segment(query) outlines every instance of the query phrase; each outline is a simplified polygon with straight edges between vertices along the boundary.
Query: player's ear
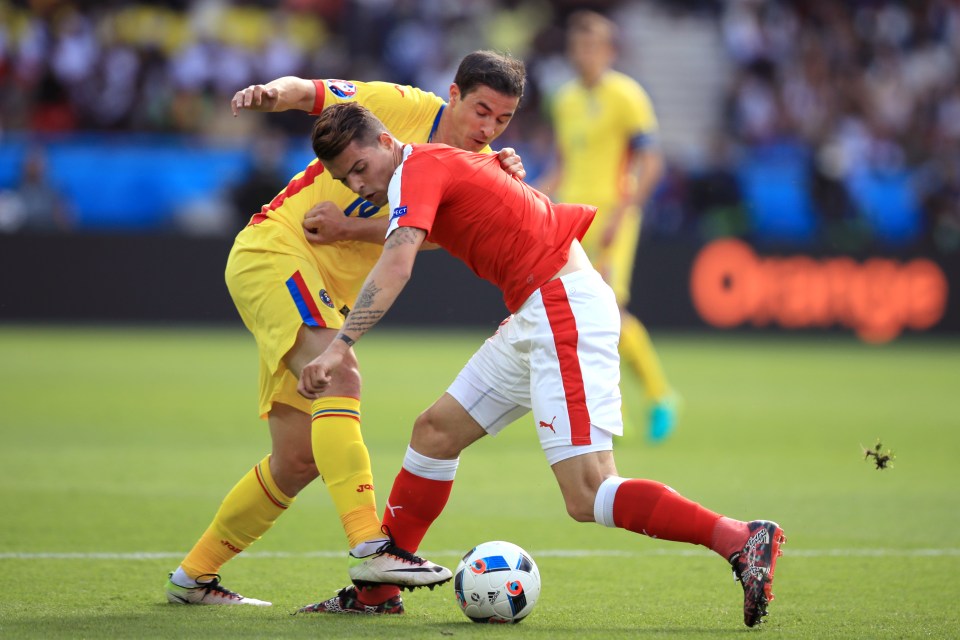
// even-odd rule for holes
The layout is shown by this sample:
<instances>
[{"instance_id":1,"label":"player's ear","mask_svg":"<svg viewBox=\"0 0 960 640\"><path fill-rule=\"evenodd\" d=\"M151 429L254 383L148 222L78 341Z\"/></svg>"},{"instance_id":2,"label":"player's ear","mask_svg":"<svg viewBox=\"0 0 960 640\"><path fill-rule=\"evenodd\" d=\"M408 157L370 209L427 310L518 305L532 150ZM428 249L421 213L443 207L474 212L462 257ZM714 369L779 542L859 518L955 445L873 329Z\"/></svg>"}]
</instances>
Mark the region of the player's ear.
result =
<instances>
[{"instance_id":1,"label":"player's ear","mask_svg":"<svg viewBox=\"0 0 960 640\"><path fill-rule=\"evenodd\" d=\"M460 99L460 91L458 85L455 83L451 83L449 91L449 100L448 102L451 107Z\"/></svg>"},{"instance_id":2,"label":"player's ear","mask_svg":"<svg viewBox=\"0 0 960 640\"><path fill-rule=\"evenodd\" d=\"M385 149L392 149L394 143L394 139L388 131L384 131L379 134L378 139L379 146Z\"/></svg>"}]
</instances>

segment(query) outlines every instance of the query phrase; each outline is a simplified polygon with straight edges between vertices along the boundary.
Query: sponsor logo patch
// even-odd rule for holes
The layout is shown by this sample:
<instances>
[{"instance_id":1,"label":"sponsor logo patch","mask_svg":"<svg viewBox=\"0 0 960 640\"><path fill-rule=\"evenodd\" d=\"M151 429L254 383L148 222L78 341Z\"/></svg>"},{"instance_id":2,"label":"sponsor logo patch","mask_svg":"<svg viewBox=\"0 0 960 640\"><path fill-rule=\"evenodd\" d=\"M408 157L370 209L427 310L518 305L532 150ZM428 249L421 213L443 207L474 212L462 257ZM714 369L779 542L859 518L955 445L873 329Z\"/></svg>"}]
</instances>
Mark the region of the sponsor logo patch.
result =
<instances>
[{"instance_id":1,"label":"sponsor logo patch","mask_svg":"<svg viewBox=\"0 0 960 640\"><path fill-rule=\"evenodd\" d=\"M550 429L554 433L556 433L553 423L557 417L555 415L552 420L548 423L543 421L539 421L539 428L546 428Z\"/></svg>"},{"instance_id":2,"label":"sponsor logo patch","mask_svg":"<svg viewBox=\"0 0 960 640\"><path fill-rule=\"evenodd\" d=\"M353 97L356 93L356 86L352 83L348 81L333 79L327 81L327 85L332 94L340 98L345 99Z\"/></svg>"},{"instance_id":3,"label":"sponsor logo patch","mask_svg":"<svg viewBox=\"0 0 960 640\"><path fill-rule=\"evenodd\" d=\"M226 547L231 551L235 553L239 553L243 551L242 550L228 541L224 539L225 540L221 540L221 544Z\"/></svg>"},{"instance_id":4,"label":"sponsor logo patch","mask_svg":"<svg viewBox=\"0 0 960 640\"><path fill-rule=\"evenodd\" d=\"M407 206L401 206L393 209L390 219L393 220L403 216L407 214Z\"/></svg>"}]
</instances>

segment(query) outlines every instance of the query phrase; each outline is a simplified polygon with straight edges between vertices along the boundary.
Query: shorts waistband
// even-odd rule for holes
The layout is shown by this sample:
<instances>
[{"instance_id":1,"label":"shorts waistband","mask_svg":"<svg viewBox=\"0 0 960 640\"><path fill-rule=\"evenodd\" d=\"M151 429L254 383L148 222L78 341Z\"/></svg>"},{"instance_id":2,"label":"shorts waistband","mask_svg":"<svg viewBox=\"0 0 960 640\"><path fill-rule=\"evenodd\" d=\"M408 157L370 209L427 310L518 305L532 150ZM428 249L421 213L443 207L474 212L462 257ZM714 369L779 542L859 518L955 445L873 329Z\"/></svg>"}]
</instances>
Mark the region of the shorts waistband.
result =
<instances>
[{"instance_id":1,"label":"shorts waistband","mask_svg":"<svg viewBox=\"0 0 960 640\"><path fill-rule=\"evenodd\" d=\"M593 280L597 281L601 284L605 283L597 270L589 268L579 270L569 273L549 281L531 294L517 310L517 314L534 300L541 296L541 292L549 292L559 288L567 289L573 286Z\"/></svg>"}]
</instances>

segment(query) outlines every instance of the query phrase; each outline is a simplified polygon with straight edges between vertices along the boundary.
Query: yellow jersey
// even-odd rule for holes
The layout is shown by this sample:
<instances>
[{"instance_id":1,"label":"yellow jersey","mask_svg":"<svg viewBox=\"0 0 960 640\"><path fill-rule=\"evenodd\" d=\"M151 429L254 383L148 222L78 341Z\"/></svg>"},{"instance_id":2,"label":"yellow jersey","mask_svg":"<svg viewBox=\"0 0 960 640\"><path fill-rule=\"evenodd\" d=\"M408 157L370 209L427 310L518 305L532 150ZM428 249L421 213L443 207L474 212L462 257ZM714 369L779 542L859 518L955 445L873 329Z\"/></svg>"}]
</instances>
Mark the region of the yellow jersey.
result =
<instances>
[{"instance_id":1,"label":"yellow jersey","mask_svg":"<svg viewBox=\"0 0 960 640\"><path fill-rule=\"evenodd\" d=\"M626 182L626 164L630 151L654 143L658 125L650 98L639 83L622 73L611 70L602 75L596 86L587 88L578 79L567 83L557 93L554 105L554 122L556 142L563 166L562 176L555 200L560 202L583 203L599 207L598 215L602 215L618 203L626 190L632 188Z\"/></svg>"},{"instance_id":2,"label":"yellow jersey","mask_svg":"<svg viewBox=\"0 0 960 640\"><path fill-rule=\"evenodd\" d=\"M251 219L250 225L267 224L282 224L294 237L309 245L319 270L324 274L326 286L332 295L352 307L365 278L382 251L382 245L357 241L343 241L322 245L312 245L305 239L302 223L307 212L315 205L323 201L332 201L349 217L378 218L386 215L386 210L364 200L340 183L330 178L319 161L314 159L304 170L295 175L280 193ZM313 114L319 114L324 108L340 103L355 101L370 109L396 138L404 142L428 142L435 132L446 104L439 96L413 87L381 82L365 82L328 79L314 81L317 91Z\"/></svg>"}]
</instances>

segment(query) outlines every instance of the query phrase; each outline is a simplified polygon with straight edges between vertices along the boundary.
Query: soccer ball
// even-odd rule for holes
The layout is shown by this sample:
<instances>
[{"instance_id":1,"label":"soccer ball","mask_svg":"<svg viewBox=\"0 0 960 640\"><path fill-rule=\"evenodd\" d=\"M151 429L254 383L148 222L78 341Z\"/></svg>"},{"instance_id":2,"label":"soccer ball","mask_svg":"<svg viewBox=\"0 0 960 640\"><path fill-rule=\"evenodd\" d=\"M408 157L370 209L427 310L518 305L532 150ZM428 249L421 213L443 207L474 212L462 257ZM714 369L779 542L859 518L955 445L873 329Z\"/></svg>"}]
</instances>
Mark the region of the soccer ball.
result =
<instances>
[{"instance_id":1,"label":"soccer ball","mask_svg":"<svg viewBox=\"0 0 960 640\"><path fill-rule=\"evenodd\" d=\"M458 603L464 614L473 621L479 623L517 623L529 614L535 606L541 591L541 581L539 571L531 556L517 545L503 541L492 541L480 544L464 555L455 572L454 587Z\"/></svg>"}]
</instances>

